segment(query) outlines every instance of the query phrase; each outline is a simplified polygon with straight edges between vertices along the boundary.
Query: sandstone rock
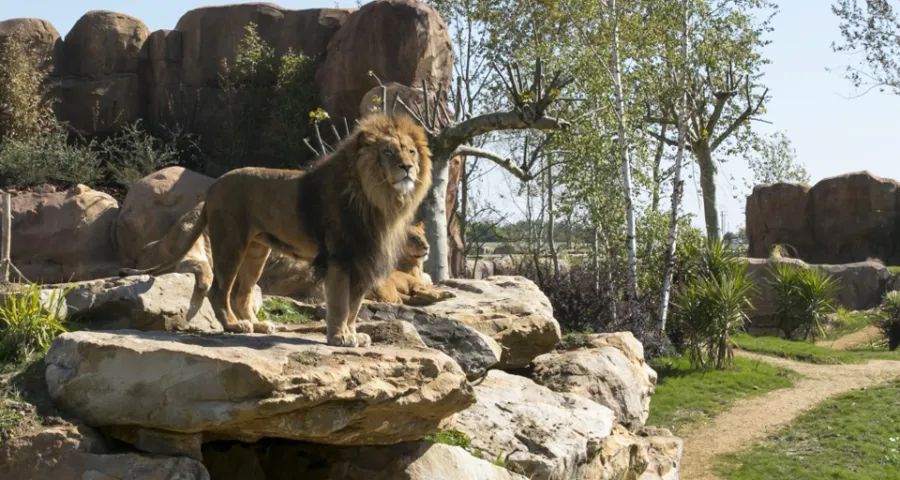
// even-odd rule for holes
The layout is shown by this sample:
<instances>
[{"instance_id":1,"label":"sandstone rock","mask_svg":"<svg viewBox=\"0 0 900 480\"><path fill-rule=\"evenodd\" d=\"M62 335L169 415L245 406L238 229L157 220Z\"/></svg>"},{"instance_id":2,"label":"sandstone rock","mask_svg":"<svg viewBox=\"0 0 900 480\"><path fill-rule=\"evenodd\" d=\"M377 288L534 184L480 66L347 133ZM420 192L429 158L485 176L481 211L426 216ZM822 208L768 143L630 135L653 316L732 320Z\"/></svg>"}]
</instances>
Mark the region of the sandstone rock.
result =
<instances>
[{"instance_id":1,"label":"sandstone rock","mask_svg":"<svg viewBox=\"0 0 900 480\"><path fill-rule=\"evenodd\" d=\"M110 196L82 185L58 193L53 187L14 194L12 198L12 227L11 231L12 261L31 282L54 283L92 279L115 275L120 267L111 234L119 209L116 201Z\"/></svg>"},{"instance_id":2,"label":"sandstone rock","mask_svg":"<svg viewBox=\"0 0 900 480\"><path fill-rule=\"evenodd\" d=\"M455 292L458 296L423 308L430 314L459 320L494 339L503 349L501 360L494 368L509 369L526 367L536 356L553 351L561 339L560 325L553 317L552 308L548 299L533 282L523 277L507 276L497 276L482 280L451 279L444 282L441 286Z\"/></svg>"},{"instance_id":3,"label":"sandstone rock","mask_svg":"<svg viewBox=\"0 0 900 480\"><path fill-rule=\"evenodd\" d=\"M77 130L88 134L115 133L127 124L131 124L143 118L144 114L144 105L142 101L138 76L134 74L119 74L96 79L75 77L63 77L54 89L55 94L61 101L53 107L57 117L61 120L67 122Z\"/></svg>"},{"instance_id":4,"label":"sandstone rock","mask_svg":"<svg viewBox=\"0 0 900 480\"><path fill-rule=\"evenodd\" d=\"M385 321L399 319L411 323L427 346L442 351L456 361L471 380L483 376L487 370L497 364L501 360L502 349L496 341L459 320L446 316L429 314L425 309L400 305L376 303L366 303L360 311L359 320Z\"/></svg>"},{"instance_id":5,"label":"sandstone rock","mask_svg":"<svg viewBox=\"0 0 900 480\"><path fill-rule=\"evenodd\" d=\"M209 475L205 467L197 461L186 458L152 458L130 453L107 454L107 448L96 434L83 427L55 427L34 434L9 440L0 445L0 478L7 480L64 479L79 480L130 480L134 479L159 480L209 480Z\"/></svg>"},{"instance_id":6,"label":"sandstone rock","mask_svg":"<svg viewBox=\"0 0 900 480\"><path fill-rule=\"evenodd\" d=\"M769 185L756 185L746 201L746 230L749 244L748 251L749 257L768 258L774 245L787 243L799 251L807 252L814 247L814 240L809 226L808 201L809 184L776 183Z\"/></svg>"},{"instance_id":7,"label":"sandstone rock","mask_svg":"<svg viewBox=\"0 0 900 480\"><path fill-rule=\"evenodd\" d=\"M115 330L119 329L149 331L162 330L173 331L218 332L223 331L207 298L194 298L194 277L180 272L154 276L145 275L89 281L74 284L65 298L69 317L76 316L82 324L96 330ZM257 286L252 307L258 311L262 303L261 294Z\"/></svg>"},{"instance_id":8,"label":"sandstone rock","mask_svg":"<svg viewBox=\"0 0 900 480\"><path fill-rule=\"evenodd\" d=\"M139 251L147 244L162 237L181 217L204 199L206 190L214 182L213 178L176 166L171 166L150 174L132 185L122 203L120 214L116 221L115 234L116 244L123 264L133 266L137 263Z\"/></svg>"},{"instance_id":9,"label":"sandstone rock","mask_svg":"<svg viewBox=\"0 0 900 480\"><path fill-rule=\"evenodd\" d=\"M557 392L572 393L592 400L611 409L615 414L617 423L625 426L634 432L643 427L649 414L650 402L657 378L656 372L644 361L643 348L630 332L593 335L589 342L590 347L561 353L544 354L535 359L533 378L535 382Z\"/></svg>"},{"instance_id":10,"label":"sandstone rock","mask_svg":"<svg viewBox=\"0 0 900 480\"><path fill-rule=\"evenodd\" d=\"M588 479L584 472L594 471L593 464L601 461L600 450L612 431L614 416L611 410L577 395L557 393L538 385L526 378L492 370L475 388L478 403L457 415L453 427L471 437L471 446L482 451L488 458L505 457L510 469L536 480Z\"/></svg>"},{"instance_id":11,"label":"sandstone rock","mask_svg":"<svg viewBox=\"0 0 900 480\"><path fill-rule=\"evenodd\" d=\"M42 66L52 69L61 57L62 43L59 33L49 21L33 18L17 18L0 21L0 45L3 45L7 38L14 34L19 35L31 46L48 59Z\"/></svg>"},{"instance_id":12,"label":"sandstone rock","mask_svg":"<svg viewBox=\"0 0 900 480\"><path fill-rule=\"evenodd\" d=\"M346 445L380 445L416 440L445 426L447 418L474 403L474 394L458 365L442 353L431 350L398 349L393 347L339 348L325 346L323 337L303 337L295 335L238 335L196 336L166 332L80 332L62 334L55 340L46 357L48 390L55 403L93 426L108 427L126 425L180 433L203 433L204 440L223 439L254 441L264 437Z\"/></svg>"},{"instance_id":13,"label":"sandstone rock","mask_svg":"<svg viewBox=\"0 0 900 480\"><path fill-rule=\"evenodd\" d=\"M204 448L204 458L213 478L224 480L287 480L291 478L302 478L308 480L522 480L526 478L481 459L476 458L461 448L422 441L379 447L333 447L286 443L255 445L233 444L211 444Z\"/></svg>"},{"instance_id":14,"label":"sandstone rock","mask_svg":"<svg viewBox=\"0 0 900 480\"><path fill-rule=\"evenodd\" d=\"M604 442L599 455L601 461L592 464L590 469L586 470L584 477L594 480L615 480L624 479L647 480L678 480L680 460L683 452L683 442L665 429L654 429L636 436L622 426L618 425L614 427L612 435Z\"/></svg>"},{"instance_id":15,"label":"sandstone rock","mask_svg":"<svg viewBox=\"0 0 900 480\"><path fill-rule=\"evenodd\" d=\"M405 112L404 108L396 99L403 102L411 108L424 103L424 91L420 88L415 88L407 86L394 82L387 82L384 87L378 86L374 87L363 95L360 105L359 116L363 117L374 111L382 111L383 108L400 112Z\"/></svg>"},{"instance_id":16,"label":"sandstone rock","mask_svg":"<svg viewBox=\"0 0 900 480\"><path fill-rule=\"evenodd\" d=\"M102 10L95 10L87 13L78 20L66 36L64 42L65 74L82 77L99 78L110 74L137 73L139 54L142 46L150 32L141 20L124 14Z\"/></svg>"},{"instance_id":17,"label":"sandstone rock","mask_svg":"<svg viewBox=\"0 0 900 480\"><path fill-rule=\"evenodd\" d=\"M440 84L447 93L453 62L452 45L444 22L433 8L424 2L412 0L378 0L367 4L351 14L330 41L324 62L317 73L316 80L323 108L334 118L356 119L363 96L379 83L367 74L370 70L384 82L394 82L419 89L423 79L431 92L436 92Z\"/></svg>"},{"instance_id":18,"label":"sandstone rock","mask_svg":"<svg viewBox=\"0 0 900 480\"><path fill-rule=\"evenodd\" d=\"M374 345L387 345L406 348L429 348L411 323L396 319L394 320L366 322L362 321L357 323L357 331L369 335ZM313 321L300 324L282 326L283 331L298 334L325 334L327 328L324 321Z\"/></svg>"}]
</instances>

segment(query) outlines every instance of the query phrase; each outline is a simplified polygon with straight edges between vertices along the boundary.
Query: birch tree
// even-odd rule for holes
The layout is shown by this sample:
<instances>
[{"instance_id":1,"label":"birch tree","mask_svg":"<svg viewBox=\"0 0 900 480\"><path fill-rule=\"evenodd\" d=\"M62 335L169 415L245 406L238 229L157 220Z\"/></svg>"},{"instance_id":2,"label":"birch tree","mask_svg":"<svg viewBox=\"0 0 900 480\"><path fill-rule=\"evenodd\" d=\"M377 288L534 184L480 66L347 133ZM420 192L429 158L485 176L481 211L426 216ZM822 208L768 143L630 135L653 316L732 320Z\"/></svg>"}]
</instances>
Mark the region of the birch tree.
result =
<instances>
[{"instance_id":1,"label":"birch tree","mask_svg":"<svg viewBox=\"0 0 900 480\"><path fill-rule=\"evenodd\" d=\"M832 48L835 52L848 53L860 60L844 67L844 74L856 88L864 88L863 94L874 89L881 91L888 90L900 95L900 18L896 12L900 5L896 0L840 0L831 5L832 13L839 18L842 43L832 42Z\"/></svg>"}]
</instances>

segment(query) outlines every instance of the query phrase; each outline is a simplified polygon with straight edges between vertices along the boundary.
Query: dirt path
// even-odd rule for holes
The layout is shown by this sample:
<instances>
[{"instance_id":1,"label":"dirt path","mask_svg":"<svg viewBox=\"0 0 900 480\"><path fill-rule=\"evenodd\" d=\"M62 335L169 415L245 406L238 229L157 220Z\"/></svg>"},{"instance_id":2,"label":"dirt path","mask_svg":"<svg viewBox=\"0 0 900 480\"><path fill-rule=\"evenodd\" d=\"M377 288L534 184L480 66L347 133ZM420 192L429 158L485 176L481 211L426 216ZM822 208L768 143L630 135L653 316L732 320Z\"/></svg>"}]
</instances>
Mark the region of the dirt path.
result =
<instances>
[{"instance_id":1,"label":"dirt path","mask_svg":"<svg viewBox=\"0 0 900 480\"><path fill-rule=\"evenodd\" d=\"M868 387L900 377L900 361L874 360L862 365L815 365L739 351L735 353L751 359L757 359L798 372L804 377L796 381L793 387L774 391L756 398L736 401L730 410L723 413L707 424L688 427L679 434L684 439L684 454L680 468L681 478L688 480L715 480L719 478L711 472L715 456L722 454L736 453L746 449L792 421L797 416L828 398L851 390Z\"/></svg>"},{"instance_id":2,"label":"dirt path","mask_svg":"<svg viewBox=\"0 0 900 480\"><path fill-rule=\"evenodd\" d=\"M833 340L824 340L816 342L816 345L830 348L834 350L846 350L852 347L872 342L883 337L879 328L875 326L868 326L862 330Z\"/></svg>"}]
</instances>

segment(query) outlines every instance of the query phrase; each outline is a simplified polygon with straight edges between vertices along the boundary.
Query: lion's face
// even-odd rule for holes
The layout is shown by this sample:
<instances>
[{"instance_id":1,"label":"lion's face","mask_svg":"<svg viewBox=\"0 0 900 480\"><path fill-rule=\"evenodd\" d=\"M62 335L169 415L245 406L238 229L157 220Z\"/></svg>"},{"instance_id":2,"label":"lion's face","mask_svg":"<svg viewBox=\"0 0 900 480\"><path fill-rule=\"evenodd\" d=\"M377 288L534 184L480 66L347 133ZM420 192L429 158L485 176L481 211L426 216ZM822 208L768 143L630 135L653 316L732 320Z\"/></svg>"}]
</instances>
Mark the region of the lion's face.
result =
<instances>
[{"instance_id":1,"label":"lion's face","mask_svg":"<svg viewBox=\"0 0 900 480\"><path fill-rule=\"evenodd\" d=\"M370 182L379 186L389 186L389 190L403 198L411 197L419 188L423 181L430 183L430 152L427 146L427 140L419 127L407 119L382 119L365 127L360 133L360 151L358 169L363 176L368 177Z\"/></svg>"},{"instance_id":2,"label":"lion's face","mask_svg":"<svg viewBox=\"0 0 900 480\"><path fill-rule=\"evenodd\" d=\"M424 224L420 221L418 224L410 226L407 230L407 254L410 256L422 261L427 261L430 247L425 234Z\"/></svg>"},{"instance_id":3,"label":"lion's face","mask_svg":"<svg viewBox=\"0 0 900 480\"><path fill-rule=\"evenodd\" d=\"M418 152L412 140L403 134L395 136L383 138L373 146L377 149L377 161L383 176L383 180L390 184L393 188L402 194L411 194L415 188L415 183L419 176L419 159Z\"/></svg>"}]
</instances>

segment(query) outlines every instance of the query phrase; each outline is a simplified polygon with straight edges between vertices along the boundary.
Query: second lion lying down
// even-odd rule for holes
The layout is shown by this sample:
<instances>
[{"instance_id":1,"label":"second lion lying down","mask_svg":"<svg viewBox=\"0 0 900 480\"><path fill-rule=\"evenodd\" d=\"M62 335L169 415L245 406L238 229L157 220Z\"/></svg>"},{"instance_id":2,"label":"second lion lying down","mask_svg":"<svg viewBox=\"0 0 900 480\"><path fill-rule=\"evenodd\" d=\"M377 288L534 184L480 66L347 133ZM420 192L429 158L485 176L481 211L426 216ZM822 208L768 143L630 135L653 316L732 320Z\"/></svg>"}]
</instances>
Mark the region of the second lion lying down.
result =
<instances>
[{"instance_id":1,"label":"second lion lying down","mask_svg":"<svg viewBox=\"0 0 900 480\"><path fill-rule=\"evenodd\" d=\"M161 264L144 270L122 269L121 275L157 274L177 264L206 232L213 265L213 277L209 292L210 302L224 329L231 332L269 331L267 324L257 322L250 304L251 293L273 248L310 263L324 275L326 302L327 343L336 346L365 346L371 343L367 335L356 332L355 322L364 295L388 275L397 263L397 256L408 239L407 229L415 212L431 185L431 156L424 130L407 116L374 114L361 120L355 131L338 146L337 150L320 160L307 172L250 167L233 170L218 178L208 189L203 203L183 216L173 228L184 230L189 223L194 223L171 249L172 258ZM203 287L198 275L198 287Z\"/></svg>"}]
</instances>

